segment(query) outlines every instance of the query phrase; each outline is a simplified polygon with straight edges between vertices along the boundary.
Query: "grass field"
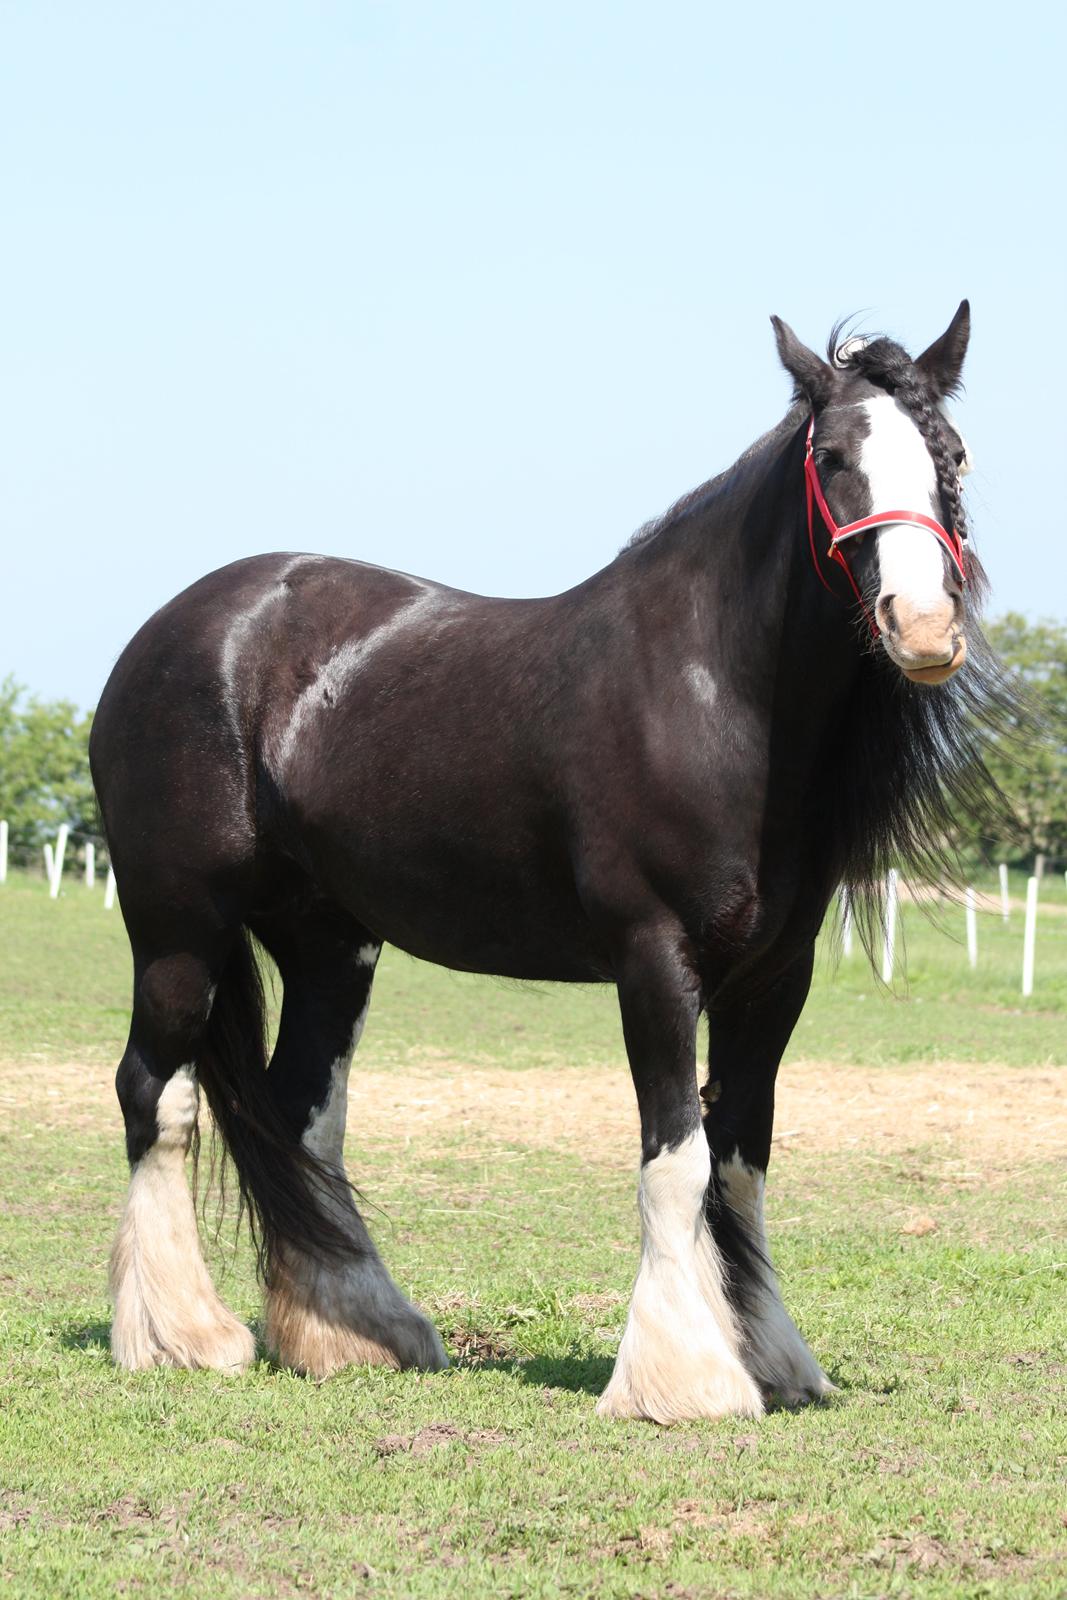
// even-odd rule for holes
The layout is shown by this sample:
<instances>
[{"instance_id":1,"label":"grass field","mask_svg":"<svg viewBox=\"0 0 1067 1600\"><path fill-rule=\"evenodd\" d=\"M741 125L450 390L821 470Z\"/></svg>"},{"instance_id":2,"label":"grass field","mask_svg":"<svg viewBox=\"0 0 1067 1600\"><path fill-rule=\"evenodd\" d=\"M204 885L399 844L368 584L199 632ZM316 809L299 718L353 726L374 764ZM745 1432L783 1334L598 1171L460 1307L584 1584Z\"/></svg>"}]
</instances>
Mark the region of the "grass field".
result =
<instances>
[{"instance_id":1,"label":"grass field","mask_svg":"<svg viewBox=\"0 0 1067 1600\"><path fill-rule=\"evenodd\" d=\"M884 996L857 957L834 973L825 958L783 1076L769 1194L770 1228L788 1304L841 1391L829 1406L747 1422L668 1428L601 1422L592 1409L611 1367L637 1262L635 1116L610 992L528 988L453 976L387 952L354 1079L348 1158L387 1264L442 1328L455 1365L434 1378L354 1370L318 1386L261 1361L238 1381L203 1373L118 1374L107 1359L106 1258L127 1175L111 1079L127 1025L128 959L121 922L76 882L52 905L40 880L15 876L0 893L0 1559L0 1590L13 1596L534 1596L1061 1597L1067 1590L1063 1481L1067 1464L1063 1063L1067 1060L1067 899L1061 878L1044 886L1035 997L1020 1000L1021 915L980 917L980 968L971 974L963 947L904 906L910 997ZM225 1230L206 1252L226 1300L252 1322L260 1314L246 1243ZM962 941L962 914L945 913Z\"/></svg>"}]
</instances>

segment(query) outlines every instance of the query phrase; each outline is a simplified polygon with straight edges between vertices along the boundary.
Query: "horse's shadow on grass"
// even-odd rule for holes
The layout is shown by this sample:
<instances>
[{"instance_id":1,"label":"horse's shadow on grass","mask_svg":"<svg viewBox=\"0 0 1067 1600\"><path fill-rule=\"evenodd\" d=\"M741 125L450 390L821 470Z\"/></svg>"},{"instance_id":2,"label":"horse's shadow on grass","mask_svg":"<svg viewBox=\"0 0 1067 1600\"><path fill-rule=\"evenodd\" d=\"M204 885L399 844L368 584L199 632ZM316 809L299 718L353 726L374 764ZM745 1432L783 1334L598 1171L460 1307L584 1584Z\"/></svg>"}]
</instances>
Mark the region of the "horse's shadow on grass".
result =
<instances>
[{"instance_id":1,"label":"horse's shadow on grass","mask_svg":"<svg viewBox=\"0 0 1067 1600\"><path fill-rule=\"evenodd\" d=\"M606 1388L614 1366L614 1357L589 1355L574 1347L566 1353L556 1356L499 1355L487 1358L453 1355L452 1369L476 1373L504 1373L525 1384L542 1389L599 1396ZM70 1325L60 1334L60 1343L64 1349L96 1355L110 1356L111 1323L105 1320ZM256 1338L257 1356L273 1373L291 1372L291 1368L275 1360L264 1348L262 1327L254 1320L251 1325ZM845 1399L851 1386L845 1377L835 1371L831 1375L836 1388L834 1394L815 1404L814 1409ZM773 1395L766 1395L767 1413L794 1410Z\"/></svg>"},{"instance_id":2,"label":"horse's shadow on grass","mask_svg":"<svg viewBox=\"0 0 1067 1600\"><path fill-rule=\"evenodd\" d=\"M499 1356L487 1359L473 1359L460 1355L452 1359L452 1368L474 1372L500 1372L509 1374L524 1383L541 1388L599 1395L606 1386L613 1367L612 1357L587 1356L576 1349L560 1356ZM111 1322L100 1320L69 1325L60 1333L59 1342L68 1351L110 1356ZM292 1369L274 1359L264 1347L262 1328L253 1320L251 1327L256 1338L257 1358L273 1372L288 1372Z\"/></svg>"},{"instance_id":3,"label":"horse's shadow on grass","mask_svg":"<svg viewBox=\"0 0 1067 1600\"><path fill-rule=\"evenodd\" d=\"M591 1356L573 1350L560 1356L502 1357L478 1360L459 1357L453 1360L453 1368L478 1373L500 1372L516 1378L521 1382L538 1388L599 1395L607 1385L614 1365L613 1357Z\"/></svg>"},{"instance_id":4,"label":"horse's shadow on grass","mask_svg":"<svg viewBox=\"0 0 1067 1600\"><path fill-rule=\"evenodd\" d=\"M60 1344L64 1349L98 1354L110 1354L111 1321L93 1321L67 1326L60 1335Z\"/></svg>"}]
</instances>

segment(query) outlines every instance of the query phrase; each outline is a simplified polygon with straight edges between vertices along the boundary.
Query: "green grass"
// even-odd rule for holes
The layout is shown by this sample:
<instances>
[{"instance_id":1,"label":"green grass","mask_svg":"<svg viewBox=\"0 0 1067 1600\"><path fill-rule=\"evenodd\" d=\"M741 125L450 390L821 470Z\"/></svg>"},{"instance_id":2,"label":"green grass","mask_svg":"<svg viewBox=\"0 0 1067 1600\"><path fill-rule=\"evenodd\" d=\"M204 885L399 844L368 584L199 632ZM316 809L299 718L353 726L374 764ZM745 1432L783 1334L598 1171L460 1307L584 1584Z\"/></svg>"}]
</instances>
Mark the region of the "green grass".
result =
<instances>
[{"instance_id":1,"label":"green grass","mask_svg":"<svg viewBox=\"0 0 1067 1600\"><path fill-rule=\"evenodd\" d=\"M1063 1168L1031 1162L996 1180L953 1174L938 1151L781 1154L771 1175L771 1229L789 1306L841 1389L832 1404L749 1423L692 1424L667 1430L599 1421L592 1406L609 1373L638 1256L632 1173L523 1145L521 1123L474 1135L456 1127L403 1151L362 1132L350 1154L380 1247L401 1285L432 1312L457 1361L433 1378L354 1369L320 1386L258 1361L248 1376L116 1372L107 1356L106 1257L126 1178L116 1112L64 1121L14 1097L0 1079L0 1590L15 1597L115 1595L448 1597L493 1596L701 1597L1061 1597L1067 1588L1062 1483L1066 1463ZM910 1002L881 997L856 960L832 977L822 970L793 1053L832 1060L983 1059L1019 1064L1063 1062L1063 917L1048 885L1035 1002L1024 1009L1013 988L1021 929L983 931L984 970L972 977L963 952L904 912L913 976ZM110 1071L125 1034L128 963L120 921L74 884L52 905L40 883L16 879L0 891L0 1058L86 1061L110 1106ZM406 1062L439 1058L527 1068L619 1059L621 1092L627 1092L611 993L566 989L538 992L445 974L393 955L384 963L362 1061L402 1077ZM246 1246L226 1234L207 1253L224 1297L252 1322L260 1313ZM922 1237L900 1231L920 1211L937 1225Z\"/></svg>"},{"instance_id":2,"label":"green grass","mask_svg":"<svg viewBox=\"0 0 1067 1600\"><path fill-rule=\"evenodd\" d=\"M12 1596L175 1592L193 1596L350 1595L1016 1595L1062 1595L1063 1370L1062 1276L1053 1241L1064 1211L1051 1172L1032 1169L1000 1193L931 1194L917 1162L792 1158L775 1174L775 1214L804 1221L779 1233L779 1259L791 1306L842 1390L830 1407L748 1423L699 1424L668 1430L599 1421L592 1410L620 1333L637 1250L631 1180L552 1155L506 1152L487 1170L456 1143L403 1160L360 1152L360 1180L382 1208L376 1233L399 1281L433 1311L460 1364L432 1379L354 1370L318 1387L260 1362L243 1380L162 1372L132 1378L109 1366L103 1280L111 1227L126 1176L113 1138L28 1138L17 1120L3 1140L5 1192L19 1198L1 1221L0 1582ZM259 1305L244 1259L216 1249L211 1263L230 1303L252 1319ZM922 1239L900 1235L900 1215L915 1205L938 1212L940 1232Z\"/></svg>"},{"instance_id":3,"label":"green grass","mask_svg":"<svg viewBox=\"0 0 1067 1600\"><path fill-rule=\"evenodd\" d=\"M1021 1000L1022 914L1017 909L1006 927L997 913L979 915L979 966L973 973L967 964L962 909L942 908L939 927L917 906L902 907L900 942L906 954L907 973L891 995L873 977L861 952L835 966L824 941L813 990L787 1057L876 1065L898 1061L966 1060L1021 1065L1063 1062L1067 1008L1067 891L1059 875L1044 882L1039 922L1035 995ZM380 966L361 1058L368 1066L395 1065L434 1049L452 1059L505 1065L578 1064L624 1059L614 994L610 986L527 985L448 972L387 949ZM120 914L103 912L101 895L71 880L58 903L49 901L43 879L17 874L0 891L0 937L6 955L0 967L0 1055L118 1062L129 1019L130 960Z\"/></svg>"}]
</instances>

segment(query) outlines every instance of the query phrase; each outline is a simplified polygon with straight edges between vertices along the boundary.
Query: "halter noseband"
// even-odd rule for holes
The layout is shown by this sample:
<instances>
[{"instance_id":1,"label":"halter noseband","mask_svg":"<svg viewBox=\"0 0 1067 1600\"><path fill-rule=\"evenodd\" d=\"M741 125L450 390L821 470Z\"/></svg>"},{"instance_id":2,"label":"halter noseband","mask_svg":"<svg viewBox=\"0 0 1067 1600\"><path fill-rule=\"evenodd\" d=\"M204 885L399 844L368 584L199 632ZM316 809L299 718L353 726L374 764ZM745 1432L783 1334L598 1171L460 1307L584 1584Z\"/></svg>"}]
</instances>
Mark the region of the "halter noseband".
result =
<instances>
[{"instance_id":1,"label":"halter noseband","mask_svg":"<svg viewBox=\"0 0 1067 1600\"><path fill-rule=\"evenodd\" d=\"M836 523L823 493L814 459L813 442L815 417L812 413L807 430L804 466L809 544L816 572L827 591L833 592L822 570L816 549L814 525L813 506L817 505L825 526L832 538L826 556L842 568L867 621L873 638L880 637L880 631L863 598L841 546L843 541L879 526L900 523L922 527L936 537L948 552L961 582L966 583L961 539L955 530L949 531L931 517L914 511L894 510L876 513L842 526Z\"/></svg>"}]
</instances>

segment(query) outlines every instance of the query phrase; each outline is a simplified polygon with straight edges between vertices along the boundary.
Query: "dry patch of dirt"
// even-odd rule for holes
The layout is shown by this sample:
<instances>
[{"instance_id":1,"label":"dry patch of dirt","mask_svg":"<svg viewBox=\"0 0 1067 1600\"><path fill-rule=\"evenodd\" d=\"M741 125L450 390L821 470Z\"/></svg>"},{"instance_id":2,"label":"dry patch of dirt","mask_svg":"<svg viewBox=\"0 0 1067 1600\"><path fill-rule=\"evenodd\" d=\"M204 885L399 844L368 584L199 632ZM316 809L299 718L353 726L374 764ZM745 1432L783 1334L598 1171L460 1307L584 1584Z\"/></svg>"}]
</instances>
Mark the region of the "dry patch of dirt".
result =
<instances>
[{"instance_id":1,"label":"dry patch of dirt","mask_svg":"<svg viewBox=\"0 0 1067 1600\"><path fill-rule=\"evenodd\" d=\"M778 1151L895 1153L930 1147L946 1159L974 1163L984 1176L1067 1154L1067 1101L1062 1072L953 1062L865 1069L803 1060L783 1070L778 1083L775 1142ZM587 1162L628 1169L637 1163L638 1119L630 1080L624 1066L502 1069L437 1060L388 1072L352 1070L349 1125L356 1139L400 1147L462 1137L487 1149L576 1149ZM79 1065L0 1061L0 1115L17 1138L73 1129L122 1131L109 1071Z\"/></svg>"},{"instance_id":2,"label":"dry patch of dirt","mask_svg":"<svg viewBox=\"0 0 1067 1600\"><path fill-rule=\"evenodd\" d=\"M424 1426L412 1435L391 1434L376 1439L374 1447L379 1458L402 1454L424 1456L441 1446L461 1441L472 1447L483 1447L506 1442L510 1436L505 1430L480 1428L463 1430L451 1423L441 1422Z\"/></svg>"},{"instance_id":3,"label":"dry patch of dirt","mask_svg":"<svg viewBox=\"0 0 1067 1600\"><path fill-rule=\"evenodd\" d=\"M931 1146L947 1158L971 1160L985 1169L1007 1171L1023 1163L1060 1157L1067 1152L1067 1105L1062 1076L1054 1069L1025 1069L961 1063L868 1069L805 1061L784 1069L778 1082L775 1147L806 1152L871 1151L890 1154ZM431 1071L416 1067L402 1073L351 1074L350 1124L359 1134L401 1144L418 1143L462 1131L474 1142L539 1149L580 1148L586 1161L629 1169L637 1161L638 1121L630 1080L623 1067L505 1070L440 1063Z\"/></svg>"}]
</instances>

